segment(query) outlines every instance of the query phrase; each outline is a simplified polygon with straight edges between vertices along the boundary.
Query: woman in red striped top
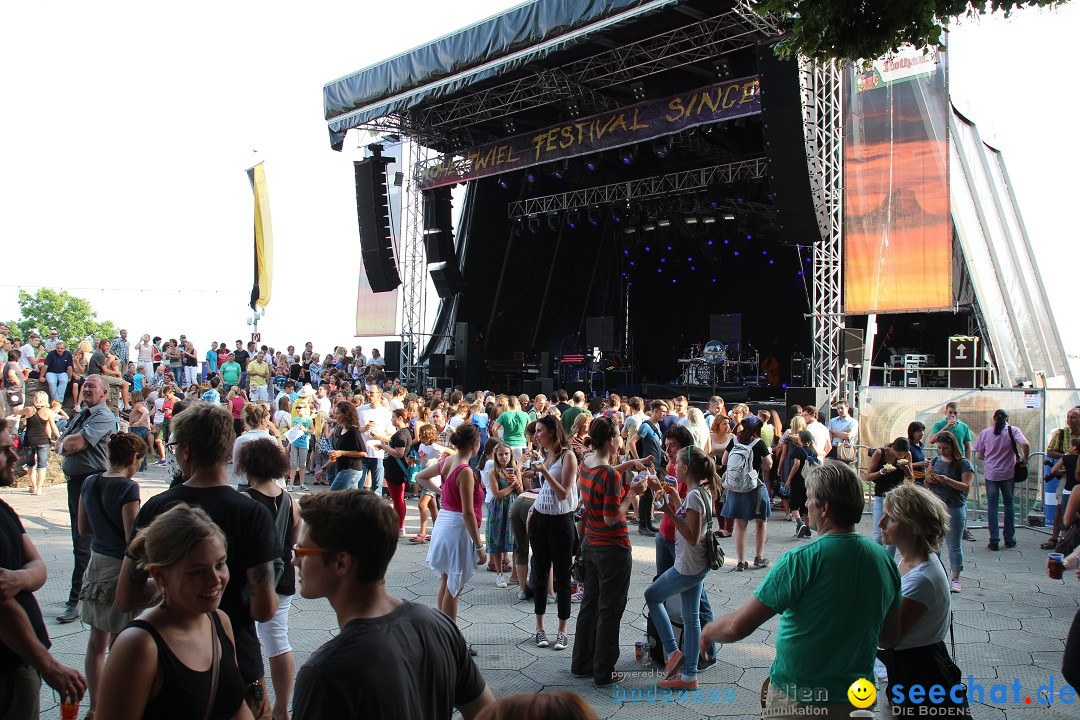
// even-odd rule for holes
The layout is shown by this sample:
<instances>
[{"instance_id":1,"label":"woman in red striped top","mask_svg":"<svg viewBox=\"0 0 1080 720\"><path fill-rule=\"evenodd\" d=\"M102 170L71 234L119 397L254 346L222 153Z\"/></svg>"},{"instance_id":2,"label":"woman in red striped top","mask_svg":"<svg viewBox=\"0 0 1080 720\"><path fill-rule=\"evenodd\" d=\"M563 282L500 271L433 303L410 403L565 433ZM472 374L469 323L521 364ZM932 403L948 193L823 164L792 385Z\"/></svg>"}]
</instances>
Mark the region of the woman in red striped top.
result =
<instances>
[{"instance_id":1,"label":"woman in red striped top","mask_svg":"<svg viewBox=\"0 0 1080 720\"><path fill-rule=\"evenodd\" d=\"M634 497L639 497L645 490L644 477L624 487L621 473L646 467L643 460L633 460L614 467L608 464L616 454L619 433L611 419L600 417L593 420L589 430L589 444L594 450L579 467L579 483L585 527L582 556L585 592L578 616L571 671L577 677L593 677L596 687L606 687L619 680L614 668L619 656L619 630L627 598L632 568L631 544L625 518ZM600 607L606 610L601 616Z\"/></svg>"}]
</instances>

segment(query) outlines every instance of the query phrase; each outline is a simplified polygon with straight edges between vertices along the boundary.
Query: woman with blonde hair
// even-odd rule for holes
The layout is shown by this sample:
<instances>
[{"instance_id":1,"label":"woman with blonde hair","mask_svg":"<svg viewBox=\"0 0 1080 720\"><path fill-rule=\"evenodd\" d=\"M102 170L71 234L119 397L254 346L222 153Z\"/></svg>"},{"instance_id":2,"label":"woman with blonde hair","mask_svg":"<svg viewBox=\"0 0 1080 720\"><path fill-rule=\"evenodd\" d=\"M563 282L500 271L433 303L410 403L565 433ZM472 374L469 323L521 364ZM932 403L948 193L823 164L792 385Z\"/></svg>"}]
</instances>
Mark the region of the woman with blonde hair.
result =
<instances>
[{"instance_id":1,"label":"woman with blonde hair","mask_svg":"<svg viewBox=\"0 0 1080 720\"><path fill-rule=\"evenodd\" d=\"M884 544L895 547L900 551L901 596L899 640L891 647L878 652L888 671L887 698L894 698L893 686L953 687L959 683L960 672L951 659L944 642L950 623L951 607L949 578L937 554L950 523L950 515L942 501L927 489L912 483L905 483L886 493L878 526ZM940 704L956 716L970 717L966 700L958 701L947 692ZM909 701L905 704L913 714L916 710Z\"/></svg>"},{"instance_id":2,"label":"woman with blonde hair","mask_svg":"<svg viewBox=\"0 0 1080 720\"><path fill-rule=\"evenodd\" d=\"M79 409L80 401L80 380L85 378L93 352L93 346L91 340L83 340L77 347L73 354L70 383L72 388L72 398L77 410Z\"/></svg>"},{"instance_id":3,"label":"woman with blonde hair","mask_svg":"<svg viewBox=\"0 0 1080 720\"><path fill-rule=\"evenodd\" d=\"M694 445L707 454L711 454L711 429L705 420L704 415L700 409L696 407L690 407L687 412L686 421L686 426L690 431L694 440Z\"/></svg>"},{"instance_id":4,"label":"woman with blonde hair","mask_svg":"<svg viewBox=\"0 0 1080 720\"><path fill-rule=\"evenodd\" d=\"M21 409L17 414L25 418L25 435L26 463L29 467L29 477L31 482L30 493L34 495L40 495L47 473L47 462L52 444L59 438L60 433L55 424L50 407L48 394L42 391L34 392L32 406Z\"/></svg>"},{"instance_id":5,"label":"woman with blonde hair","mask_svg":"<svg viewBox=\"0 0 1080 720\"><path fill-rule=\"evenodd\" d=\"M584 411L576 416L573 421L569 444L580 464L584 458L585 454L590 451L589 438L589 431L593 416L588 411Z\"/></svg>"},{"instance_id":6,"label":"woman with blonde hair","mask_svg":"<svg viewBox=\"0 0 1080 720\"><path fill-rule=\"evenodd\" d=\"M252 717L244 700L246 688L236 662L235 643L230 618L218 609L224 588L231 577L226 562L226 540L222 531L201 508L180 503L153 519L131 542L126 552L138 568L152 575L157 588L157 603L117 635L99 683L97 711L110 720L136 720L140 718L175 718L248 719Z\"/></svg>"},{"instance_id":7,"label":"woman with blonde hair","mask_svg":"<svg viewBox=\"0 0 1080 720\"><path fill-rule=\"evenodd\" d=\"M247 401L246 392L238 385L234 385L230 389L226 397L226 403L233 419L234 433L237 437L244 432L243 411Z\"/></svg>"}]
</instances>

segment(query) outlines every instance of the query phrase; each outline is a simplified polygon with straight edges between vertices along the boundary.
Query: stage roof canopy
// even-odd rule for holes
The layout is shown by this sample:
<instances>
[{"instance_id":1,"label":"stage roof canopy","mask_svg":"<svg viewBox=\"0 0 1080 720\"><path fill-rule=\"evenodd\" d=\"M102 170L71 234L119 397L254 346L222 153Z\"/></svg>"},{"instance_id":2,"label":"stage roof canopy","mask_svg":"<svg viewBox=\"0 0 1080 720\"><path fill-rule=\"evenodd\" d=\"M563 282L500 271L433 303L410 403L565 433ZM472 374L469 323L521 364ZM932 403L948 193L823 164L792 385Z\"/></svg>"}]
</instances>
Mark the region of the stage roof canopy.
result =
<instances>
[{"instance_id":1,"label":"stage roof canopy","mask_svg":"<svg viewBox=\"0 0 1080 720\"><path fill-rule=\"evenodd\" d=\"M701 78L717 79L714 64L726 55L776 35L775 27L752 12L746 0L534 0L324 85L324 113L333 149L340 150L347 132L393 116L397 123L379 125L378 130L398 130L423 140L426 145L444 152L455 144L484 142L495 133L494 127L476 126L520 112L555 105L563 112L567 101L579 102L582 115L624 104L633 96L632 83L674 70L698 76L688 87L705 84ZM733 77L749 74L734 57L724 69Z\"/></svg>"}]
</instances>

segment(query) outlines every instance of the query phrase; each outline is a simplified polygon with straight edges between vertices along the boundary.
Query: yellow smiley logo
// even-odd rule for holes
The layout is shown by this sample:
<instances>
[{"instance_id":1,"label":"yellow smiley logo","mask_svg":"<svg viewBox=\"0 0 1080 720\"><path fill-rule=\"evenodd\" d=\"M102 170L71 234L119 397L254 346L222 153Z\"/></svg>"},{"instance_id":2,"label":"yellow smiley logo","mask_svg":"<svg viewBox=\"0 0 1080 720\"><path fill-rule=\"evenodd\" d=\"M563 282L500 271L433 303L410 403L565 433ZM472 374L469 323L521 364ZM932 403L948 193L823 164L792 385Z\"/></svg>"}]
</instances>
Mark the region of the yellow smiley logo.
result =
<instances>
[{"instance_id":1,"label":"yellow smiley logo","mask_svg":"<svg viewBox=\"0 0 1080 720\"><path fill-rule=\"evenodd\" d=\"M865 679L860 678L849 687L847 695L850 702L854 707L862 709L868 708L874 704L876 700L876 689L874 684Z\"/></svg>"}]
</instances>

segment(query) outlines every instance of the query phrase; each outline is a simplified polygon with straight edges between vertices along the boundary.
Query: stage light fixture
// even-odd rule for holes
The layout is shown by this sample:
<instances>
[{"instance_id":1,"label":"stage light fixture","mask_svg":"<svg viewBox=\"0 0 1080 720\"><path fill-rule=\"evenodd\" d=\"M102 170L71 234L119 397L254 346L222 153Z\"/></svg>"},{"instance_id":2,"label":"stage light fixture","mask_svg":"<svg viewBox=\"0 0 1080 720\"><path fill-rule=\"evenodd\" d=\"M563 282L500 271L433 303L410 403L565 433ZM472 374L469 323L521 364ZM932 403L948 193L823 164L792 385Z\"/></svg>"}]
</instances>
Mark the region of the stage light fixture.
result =
<instances>
[{"instance_id":1,"label":"stage light fixture","mask_svg":"<svg viewBox=\"0 0 1080 720\"><path fill-rule=\"evenodd\" d=\"M505 178L500 177L498 181L500 188L505 189L509 186Z\"/></svg>"},{"instance_id":2,"label":"stage light fixture","mask_svg":"<svg viewBox=\"0 0 1080 720\"><path fill-rule=\"evenodd\" d=\"M660 219L656 222L658 226L664 228L671 226L671 221L668 219Z\"/></svg>"},{"instance_id":3,"label":"stage light fixture","mask_svg":"<svg viewBox=\"0 0 1080 720\"><path fill-rule=\"evenodd\" d=\"M516 121L512 118L507 118L504 122L504 128L507 135L513 135L517 134L517 128Z\"/></svg>"},{"instance_id":4,"label":"stage light fixture","mask_svg":"<svg viewBox=\"0 0 1080 720\"><path fill-rule=\"evenodd\" d=\"M587 212L588 221L589 221L591 225L595 226L599 224L600 218L601 213L598 207L589 208ZM617 223L620 220L616 220Z\"/></svg>"},{"instance_id":5,"label":"stage light fixture","mask_svg":"<svg viewBox=\"0 0 1080 720\"><path fill-rule=\"evenodd\" d=\"M703 216L701 220L702 224L710 225L711 224L715 224L716 220L714 216Z\"/></svg>"},{"instance_id":6,"label":"stage light fixture","mask_svg":"<svg viewBox=\"0 0 1080 720\"><path fill-rule=\"evenodd\" d=\"M568 171L569 165L569 160L562 160L559 164L554 167L553 173L556 178L560 179L564 178Z\"/></svg>"},{"instance_id":7,"label":"stage light fixture","mask_svg":"<svg viewBox=\"0 0 1080 720\"><path fill-rule=\"evenodd\" d=\"M567 222L568 226L572 229L576 228L579 221L579 214L577 211L573 211L567 214Z\"/></svg>"},{"instance_id":8,"label":"stage light fixture","mask_svg":"<svg viewBox=\"0 0 1080 720\"><path fill-rule=\"evenodd\" d=\"M719 58L713 62L714 70L719 80L725 80L733 77L733 71L730 61L726 58Z\"/></svg>"},{"instance_id":9,"label":"stage light fixture","mask_svg":"<svg viewBox=\"0 0 1080 720\"><path fill-rule=\"evenodd\" d=\"M686 216L684 219L685 224L690 225L695 225L699 222L699 218L695 216Z\"/></svg>"},{"instance_id":10,"label":"stage light fixture","mask_svg":"<svg viewBox=\"0 0 1080 720\"><path fill-rule=\"evenodd\" d=\"M527 223L528 231L532 234L537 234L539 227L539 219L534 217L529 217Z\"/></svg>"},{"instance_id":11,"label":"stage light fixture","mask_svg":"<svg viewBox=\"0 0 1080 720\"><path fill-rule=\"evenodd\" d=\"M585 165L586 167L589 171L593 171L596 169L596 165L595 161L591 160L587 160Z\"/></svg>"},{"instance_id":12,"label":"stage light fixture","mask_svg":"<svg viewBox=\"0 0 1080 720\"><path fill-rule=\"evenodd\" d=\"M526 176L526 178L528 183L532 183L534 182L536 178L534 173L533 172L529 172Z\"/></svg>"},{"instance_id":13,"label":"stage light fixture","mask_svg":"<svg viewBox=\"0 0 1080 720\"><path fill-rule=\"evenodd\" d=\"M653 140L653 151L658 158L665 158L670 151L672 146L672 140L671 135Z\"/></svg>"},{"instance_id":14,"label":"stage light fixture","mask_svg":"<svg viewBox=\"0 0 1080 720\"><path fill-rule=\"evenodd\" d=\"M559 230L559 218L555 215L549 215L547 221L548 229L554 232Z\"/></svg>"},{"instance_id":15,"label":"stage light fixture","mask_svg":"<svg viewBox=\"0 0 1080 720\"><path fill-rule=\"evenodd\" d=\"M620 159L624 164L628 165L633 162L635 152L633 146L628 146L620 149L619 154Z\"/></svg>"},{"instance_id":16,"label":"stage light fixture","mask_svg":"<svg viewBox=\"0 0 1080 720\"><path fill-rule=\"evenodd\" d=\"M632 227L627 227L623 229L624 235L636 234L635 233L637 232L637 228L630 226Z\"/></svg>"},{"instance_id":17,"label":"stage light fixture","mask_svg":"<svg viewBox=\"0 0 1080 720\"><path fill-rule=\"evenodd\" d=\"M656 229L656 225L652 223L647 223L641 227L645 231L653 231Z\"/></svg>"},{"instance_id":18,"label":"stage light fixture","mask_svg":"<svg viewBox=\"0 0 1080 720\"><path fill-rule=\"evenodd\" d=\"M568 117L573 118L580 116L581 112L579 102L575 99L568 99L565 104Z\"/></svg>"},{"instance_id":19,"label":"stage light fixture","mask_svg":"<svg viewBox=\"0 0 1080 720\"><path fill-rule=\"evenodd\" d=\"M646 94L644 86L642 82L638 81L630 84L629 87L635 102L645 100Z\"/></svg>"},{"instance_id":20,"label":"stage light fixture","mask_svg":"<svg viewBox=\"0 0 1080 720\"><path fill-rule=\"evenodd\" d=\"M723 215L723 220L728 221L734 221L736 218L735 214L731 212L725 212Z\"/></svg>"}]
</instances>

